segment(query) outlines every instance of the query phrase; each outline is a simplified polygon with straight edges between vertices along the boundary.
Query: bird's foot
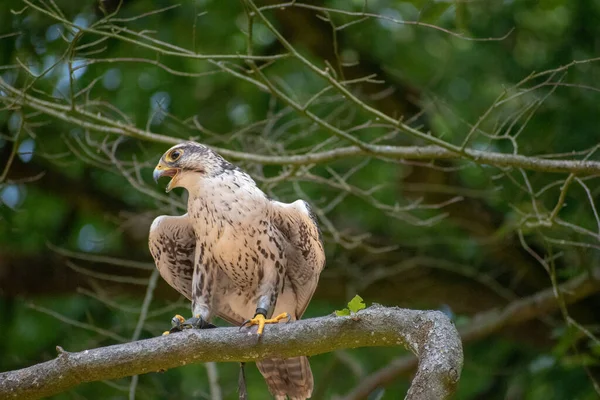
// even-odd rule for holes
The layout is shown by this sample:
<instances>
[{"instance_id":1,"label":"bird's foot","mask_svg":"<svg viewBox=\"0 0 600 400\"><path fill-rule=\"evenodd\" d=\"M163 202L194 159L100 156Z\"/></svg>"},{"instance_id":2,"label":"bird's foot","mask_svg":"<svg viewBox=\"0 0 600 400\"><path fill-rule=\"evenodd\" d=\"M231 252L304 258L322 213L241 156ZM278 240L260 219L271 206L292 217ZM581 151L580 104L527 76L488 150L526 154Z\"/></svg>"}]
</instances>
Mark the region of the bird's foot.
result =
<instances>
[{"instance_id":1,"label":"bird's foot","mask_svg":"<svg viewBox=\"0 0 600 400\"><path fill-rule=\"evenodd\" d=\"M259 336L263 334L265 324L275 324L282 320L287 319L287 323L291 320L291 316L285 312L273 317L275 318L266 319L265 315L261 313L257 313L253 318L245 321L240 327L240 329L246 326L258 325L257 333Z\"/></svg>"},{"instance_id":2,"label":"bird's foot","mask_svg":"<svg viewBox=\"0 0 600 400\"><path fill-rule=\"evenodd\" d=\"M170 330L163 332L163 335L167 335L171 333L179 332L179 331L183 330L182 326L185 322L186 321L184 317L178 314L172 318L171 323L172 327Z\"/></svg>"},{"instance_id":3,"label":"bird's foot","mask_svg":"<svg viewBox=\"0 0 600 400\"><path fill-rule=\"evenodd\" d=\"M203 319L200 315L196 315L196 316L190 318L186 320L182 323L182 329L207 329L216 328L216 326Z\"/></svg>"},{"instance_id":4,"label":"bird's foot","mask_svg":"<svg viewBox=\"0 0 600 400\"><path fill-rule=\"evenodd\" d=\"M185 329L205 329L216 328L216 326L206 321L199 315L186 319L180 315L175 315L171 321L172 327L169 331L165 331L162 335L167 335L173 333L182 331Z\"/></svg>"}]
</instances>

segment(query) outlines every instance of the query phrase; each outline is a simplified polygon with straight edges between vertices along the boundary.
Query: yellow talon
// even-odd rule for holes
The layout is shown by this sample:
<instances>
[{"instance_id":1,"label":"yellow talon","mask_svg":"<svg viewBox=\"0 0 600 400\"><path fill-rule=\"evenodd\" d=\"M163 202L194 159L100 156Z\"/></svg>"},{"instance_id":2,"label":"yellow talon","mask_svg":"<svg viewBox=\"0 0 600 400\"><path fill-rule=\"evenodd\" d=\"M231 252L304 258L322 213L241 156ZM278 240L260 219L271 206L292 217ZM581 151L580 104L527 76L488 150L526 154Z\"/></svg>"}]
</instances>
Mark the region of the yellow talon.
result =
<instances>
[{"instance_id":1,"label":"yellow talon","mask_svg":"<svg viewBox=\"0 0 600 400\"><path fill-rule=\"evenodd\" d=\"M182 316L178 314L174 316L173 319L177 319L181 322L179 323L183 323L185 322L185 318Z\"/></svg>"},{"instance_id":2,"label":"yellow talon","mask_svg":"<svg viewBox=\"0 0 600 400\"><path fill-rule=\"evenodd\" d=\"M168 331L164 331L162 335L165 336L165 335L169 335L171 333Z\"/></svg>"},{"instance_id":3,"label":"yellow talon","mask_svg":"<svg viewBox=\"0 0 600 400\"><path fill-rule=\"evenodd\" d=\"M264 315L258 314L253 318L243 323L242 327L247 325L250 326L254 325L258 325L257 333L259 336L263 334L265 324L271 324L280 323L278 322L286 318L289 322L290 317L288 313L284 313L280 314L275 317L270 319L266 319Z\"/></svg>"}]
</instances>

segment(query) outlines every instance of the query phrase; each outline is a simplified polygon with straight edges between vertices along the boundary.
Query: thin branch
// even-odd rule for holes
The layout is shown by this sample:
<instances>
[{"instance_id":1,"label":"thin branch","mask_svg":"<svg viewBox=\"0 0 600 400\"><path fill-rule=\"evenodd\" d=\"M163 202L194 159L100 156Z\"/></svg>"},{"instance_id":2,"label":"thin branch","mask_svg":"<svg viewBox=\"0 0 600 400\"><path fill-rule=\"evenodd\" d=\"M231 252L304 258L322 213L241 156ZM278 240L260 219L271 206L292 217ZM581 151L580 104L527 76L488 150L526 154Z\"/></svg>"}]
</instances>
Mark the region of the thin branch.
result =
<instances>
[{"instance_id":1,"label":"thin branch","mask_svg":"<svg viewBox=\"0 0 600 400\"><path fill-rule=\"evenodd\" d=\"M24 117L21 113L19 116L19 127L12 141L12 148L10 153L6 164L3 170L0 174L0 185L5 181L7 176L8 176L9 170L11 166L18 151L19 145L18 141L20 135L23 130L24 123Z\"/></svg>"},{"instance_id":2,"label":"thin branch","mask_svg":"<svg viewBox=\"0 0 600 400\"><path fill-rule=\"evenodd\" d=\"M111 30L109 32L98 29L81 27L55 13L47 11L42 8L35 5L28 0L23 0L28 6L65 25L75 30L79 33L90 33L112 38L126 42L155 51L160 54L168 55L201 60L226 60L230 59L237 60L273 60L288 57L287 53L269 56L258 56L250 57L243 55L229 54L217 55L197 54L192 51L167 43L152 38L126 28L114 25L106 25L103 27ZM153 45L121 35L117 32L124 32L141 38L156 44L157 45ZM172 50L168 50L159 46L162 46Z\"/></svg>"},{"instance_id":3,"label":"thin branch","mask_svg":"<svg viewBox=\"0 0 600 400\"><path fill-rule=\"evenodd\" d=\"M237 328L221 328L206 330L187 330L183 332L129 343L87 350L76 353L67 352L58 346L59 356L55 359L23 369L0 374L0 398L37 399L65 391L81 383L122 377L159 371L193 363L210 362L248 362L272 357L283 358L305 355L315 355L346 348L405 345L420 358L419 367L406 398L410 400L448 399L455 390L461 373L463 360L462 347L456 328L445 315L437 311L421 311L373 306L352 316L346 317L329 316L270 326L259 342L255 333L241 331Z\"/></svg>"},{"instance_id":4,"label":"thin branch","mask_svg":"<svg viewBox=\"0 0 600 400\"><path fill-rule=\"evenodd\" d=\"M141 308L139 317L134 332L132 336L132 341L138 340L146 320L150 304L152 300L154 293L159 275L158 269L155 269L151 275L148 281L148 285L144 300Z\"/></svg>"},{"instance_id":5,"label":"thin branch","mask_svg":"<svg viewBox=\"0 0 600 400\"><path fill-rule=\"evenodd\" d=\"M147 285L149 279L145 278L138 278L129 276L108 274L99 272L96 272L89 269L80 267L74 263L67 260L65 263L67 266L77 272L92 278L97 279L127 284L142 285Z\"/></svg>"},{"instance_id":6,"label":"thin branch","mask_svg":"<svg viewBox=\"0 0 600 400\"><path fill-rule=\"evenodd\" d=\"M51 316L67 324L83 329L97 333L105 337L110 338L116 341L121 342L125 342L128 340L126 338L111 331L96 327L96 326L78 321L65 316L47 308L31 304L30 303L29 307L37 311Z\"/></svg>"},{"instance_id":7,"label":"thin branch","mask_svg":"<svg viewBox=\"0 0 600 400\"><path fill-rule=\"evenodd\" d=\"M427 134L407 125L403 122L394 118L371 106L363 102L331 74L328 68L322 70L297 51L274 26L266 16L261 11L252 0L244 0L262 21L267 28L272 32L284 48L288 50L290 54L312 71L318 76L325 80L348 100L366 112L371 114L376 118L387 123L412 136L420 139L426 142L469 157L468 153L463 151L459 146L456 146L437 137Z\"/></svg>"},{"instance_id":8,"label":"thin branch","mask_svg":"<svg viewBox=\"0 0 600 400\"><path fill-rule=\"evenodd\" d=\"M388 21L400 25L410 25L428 28L439 31L464 40L473 41L502 41L509 37L515 29L511 28L503 36L483 38L471 37L465 35L459 32L455 32L436 25L430 24L420 21L409 21L398 19L384 15L365 12L366 11L356 12L352 11L326 7L317 5L301 3L294 0L284 3L272 4L260 7L260 10L279 9L284 9L287 7L295 7L309 9L322 12L339 14L348 16L361 17L361 18L336 28L340 30L352 24L361 22L370 18Z\"/></svg>"},{"instance_id":9,"label":"thin branch","mask_svg":"<svg viewBox=\"0 0 600 400\"><path fill-rule=\"evenodd\" d=\"M219 377L218 373L217 364L214 362L206 362L205 366L207 373L209 383L210 393L210 400L222 400L223 396L222 395L222 391L218 381Z\"/></svg>"},{"instance_id":10,"label":"thin branch","mask_svg":"<svg viewBox=\"0 0 600 400\"><path fill-rule=\"evenodd\" d=\"M446 159L467 159L479 165L491 165L499 168L506 167L548 172L575 173L579 175L589 175L600 174L600 162L596 161L548 159L544 158L470 149L464 149L463 154L437 146L395 146L370 144L367 151L357 146L351 146L306 154L277 156L248 153L212 146L213 149L225 157L232 159L268 165L297 165L320 164L341 159L368 156L390 159L417 160ZM75 106L72 111L70 107L38 99L12 86L0 77L0 86L8 92L16 103L29 107L61 120L96 132L113 134L172 145L180 143L182 139L150 132L116 121L86 110L80 106Z\"/></svg>"},{"instance_id":11,"label":"thin branch","mask_svg":"<svg viewBox=\"0 0 600 400\"><path fill-rule=\"evenodd\" d=\"M61 255L71 258L92 262L104 263L107 264L136 269L147 270L153 271L156 266L149 262L142 262L130 260L107 256L72 251L67 249L56 246L49 242L46 243L49 249Z\"/></svg>"},{"instance_id":12,"label":"thin branch","mask_svg":"<svg viewBox=\"0 0 600 400\"><path fill-rule=\"evenodd\" d=\"M147 317L148 311L153 297L157 282L158 278L160 275L158 269L155 269L151 275L148 281L148 286L146 292L145 297L143 301L138 320L131 340L133 341L138 340L140 336ZM132 377L129 389L129 400L135 400L136 391L139 378L140 376L136 375Z\"/></svg>"}]
</instances>

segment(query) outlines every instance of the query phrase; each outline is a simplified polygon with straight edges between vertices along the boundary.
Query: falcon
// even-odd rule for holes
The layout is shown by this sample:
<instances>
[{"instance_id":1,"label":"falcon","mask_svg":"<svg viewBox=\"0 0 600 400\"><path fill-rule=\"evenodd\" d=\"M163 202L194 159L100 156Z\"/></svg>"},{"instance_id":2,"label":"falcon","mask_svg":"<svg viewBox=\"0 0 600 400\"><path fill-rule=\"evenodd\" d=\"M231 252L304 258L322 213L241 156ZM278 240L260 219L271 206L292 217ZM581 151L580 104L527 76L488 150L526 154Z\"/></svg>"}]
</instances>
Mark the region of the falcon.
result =
<instances>
[{"instance_id":1,"label":"falcon","mask_svg":"<svg viewBox=\"0 0 600 400\"><path fill-rule=\"evenodd\" d=\"M154 171L155 181L164 176L172 177L166 191L183 186L188 192L187 214L179 216L159 216L152 223L149 236L149 248L162 278L171 286L191 301L192 317L186 320L178 315L173 319L174 331L186 328L212 328L211 319L216 316L240 327L257 325L257 335L263 335L265 325L285 320L297 320L302 317L317 286L319 276L325 264L325 257L319 228L308 204L301 199L289 204L269 199L249 175L206 146L195 142L186 142L170 148L162 157ZM257 361L257 367L265 378L270 392L277 399L305 399L310 397L313 389L313 377L307 357L296 357L285 359L269 359Z\"/></svg>"}]
</instances>

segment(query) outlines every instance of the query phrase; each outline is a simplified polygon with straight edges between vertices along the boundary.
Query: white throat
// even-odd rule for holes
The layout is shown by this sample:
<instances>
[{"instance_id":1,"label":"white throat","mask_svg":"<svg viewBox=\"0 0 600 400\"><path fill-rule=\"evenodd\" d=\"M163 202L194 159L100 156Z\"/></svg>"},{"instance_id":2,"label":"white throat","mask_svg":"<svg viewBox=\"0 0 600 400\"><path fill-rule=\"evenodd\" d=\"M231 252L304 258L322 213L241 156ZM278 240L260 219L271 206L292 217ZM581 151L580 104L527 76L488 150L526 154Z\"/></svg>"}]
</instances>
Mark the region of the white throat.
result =
<instances>
[{"instance_id":1,"label":"white throat","mask_svg":"<svg viewBox=\"0 0 600 400\"><path fill-rule=\"evenodd\" d=\"M257 213L264 213L265 208L268 208L269 202L265 195L248 175L240 171L234 170L209 177L199 173L189 172L181 176L179 185L187 189L189 193L188 202L188 210L195 209L202 214L235 223L250 222Z\"/></svg>"},{"instance_id":2,"label":"white throat","mask_svg":"<svg viewBox=\"0 0 600 400\"><path fill-rule=\"evenodd\" d=\"M203 174L199 172L189 171L180 172L174 187L182 187L186 189L189 193L190 197L199 195L203 190L203 181L206 180Z\"/></svg>"}]
</instances>

